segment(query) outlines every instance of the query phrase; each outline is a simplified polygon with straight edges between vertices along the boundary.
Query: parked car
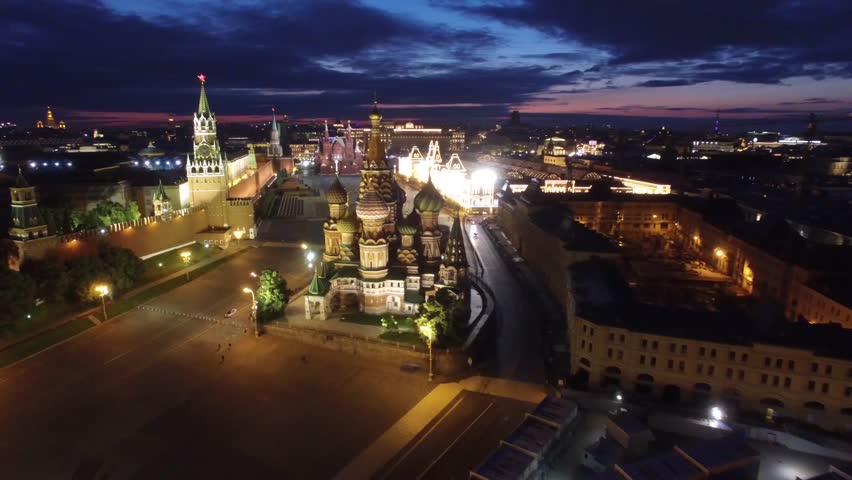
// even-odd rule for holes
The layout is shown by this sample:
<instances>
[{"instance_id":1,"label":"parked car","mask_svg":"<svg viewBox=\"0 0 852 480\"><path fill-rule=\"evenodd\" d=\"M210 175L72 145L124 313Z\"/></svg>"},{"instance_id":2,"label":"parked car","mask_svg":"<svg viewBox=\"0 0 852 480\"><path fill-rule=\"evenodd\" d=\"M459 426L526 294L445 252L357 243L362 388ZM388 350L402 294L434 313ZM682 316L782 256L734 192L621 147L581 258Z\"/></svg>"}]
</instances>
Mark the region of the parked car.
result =
<instances>
[{"instance_id":1,"label":"parked car","mask_svg":"<svg viewBox=\"0 0 852 480\"><path fill-rule=\"evenodd\" d=\"M231 318L237 311L237 309L233 308L232 308L225 314L225 318Z\"/></svg>"}]
</instances>

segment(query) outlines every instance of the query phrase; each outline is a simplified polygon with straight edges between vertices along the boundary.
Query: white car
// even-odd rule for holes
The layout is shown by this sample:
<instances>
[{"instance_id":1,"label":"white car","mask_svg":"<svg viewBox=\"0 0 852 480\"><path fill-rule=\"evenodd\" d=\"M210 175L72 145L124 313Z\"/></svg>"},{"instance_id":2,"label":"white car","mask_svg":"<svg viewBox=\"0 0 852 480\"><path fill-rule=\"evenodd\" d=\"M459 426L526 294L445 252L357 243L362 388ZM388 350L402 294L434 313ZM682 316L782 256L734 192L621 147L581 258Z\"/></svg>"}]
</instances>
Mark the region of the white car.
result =
<instances>
[{"instance_id":1,"label":"white car","mask_svg":"<svg viewBox=\"0 0 852 480\"><path fill-rule=\"evenodd\" d=\"M231 318L237 311L237 309L233 308L232 308L225 314L225 318Z\"/></svg>"}]
</instances>

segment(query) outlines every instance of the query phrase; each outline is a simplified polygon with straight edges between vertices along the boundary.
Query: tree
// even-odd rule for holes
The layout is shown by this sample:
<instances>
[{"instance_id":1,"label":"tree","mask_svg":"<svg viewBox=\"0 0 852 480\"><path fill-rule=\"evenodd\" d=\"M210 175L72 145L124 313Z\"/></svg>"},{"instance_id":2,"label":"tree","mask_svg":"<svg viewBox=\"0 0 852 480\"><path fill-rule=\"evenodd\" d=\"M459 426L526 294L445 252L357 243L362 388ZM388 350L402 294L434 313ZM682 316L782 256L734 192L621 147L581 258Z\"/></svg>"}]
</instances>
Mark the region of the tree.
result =
<instances>
[{"instance_id":1,"label":"tree","mask_svg":"<svg viewBox=\"0 0 852 480\"><path fill-rule=\"evenodd\" d=\"M144 263L129 249L114 247L107 244L101 244L98 255L103 262L104 267L112 282L111 282L115 289L119 291L129 288L137 283L142 277L144 273Z\"/></svg>"},{"instance_id":2,"label":"tree","mask_svg":"<svg viewBox=\"0 0 852 480\"><path fill-rule=\"evenodd\" d=\"M63 264L55 259L27 259L21 269L22 273L32 279L34 283L36 297L50 302L61 301L67 294L70 284L70 277Z\"/></svg>"},{"instance_id":3,"label":"tree","mask_svg":"<svg viewBox=\"0 0 852 480\"><path fill-rule=\"evenodd\" d=\"M70 282L68 294L69 300L73 302L89 302L98 299L99 297L93 286L100 284L110 284L111 280L104 263L99 256L79 256L71 259L67 265Z\"/></svg>"},{"instance_id":4,"label":"tree","mask_svg":"<svg viewBox=\"0 0 852 480\"><path fill-rule=\"evenodd\" d=\"M276 318L283 314L285 308L289 300L289 293L286 282L276 270L268 269L261 272L258 282L259 284L257 291L257 309L258 321L265 321Z\"/></svg>"},{"instance_id":5,"label":"tree","mask_svg":"<svg viewBox=\"0 0 852 480\"><path fill-rule=\"evenodd\" d=\"M445 288L438 291L435 296L420 305L419 316L414 320L419 332L423 335L422 326L436 333L433 342L439 344L446 344L447 342L460 343L462 339L461 329L467 309L466 304L450 289Z\"/></svg>"},{"instance_id":6,"label":"tree","mask_svg":"<svg viewBox=\"0 0 852 480\"><path fill-rule=\"evenodd\" d=\"M35 286L33 281L28 277L20 273L4 269L0 269L0 303L3 307L0 311L0 330L6 330L13 329L16 321L24 319L34 306L34 300Z\"/></svg>"}]
</instances>

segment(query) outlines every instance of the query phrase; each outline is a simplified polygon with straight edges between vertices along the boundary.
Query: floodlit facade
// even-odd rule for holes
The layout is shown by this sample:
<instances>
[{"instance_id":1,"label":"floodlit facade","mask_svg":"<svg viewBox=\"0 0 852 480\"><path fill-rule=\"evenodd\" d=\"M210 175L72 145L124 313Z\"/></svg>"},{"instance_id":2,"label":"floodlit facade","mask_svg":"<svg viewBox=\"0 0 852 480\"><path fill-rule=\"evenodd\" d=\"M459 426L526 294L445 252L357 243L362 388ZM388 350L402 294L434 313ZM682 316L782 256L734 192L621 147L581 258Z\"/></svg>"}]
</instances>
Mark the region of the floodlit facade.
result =
<instances>
[{"instance_id":1,"label":"floodlit facade","mask_svg":"<svg viewBox=\"0 0 852 480\"><path fill-rule=\"evenodd\" d=\"M491 211L497 207L497 200L494 195L494 191L497 178L495 173L489 169L479 169L471 172L467 170L458 154L454 152L446 162L442 158L438 141L431 141L425 157L415 145L407 156L399 158L397 171L401 176L421 182L431 181L444 196L467 210L484 210Z\"/></svg>"},{"instance_id":2,"label":"floodlit facade","mask_svg":"<svg viewBox=\"0 0 852 480\"><path fill-rule=\"evenodd\" d=\"M414 197L414 211L403 217L402 207L405 202L405 194L395 181L392 169L387 164L382 138L379 133L381 117L376 105L370 116L373 130L367 155L361 172L358 199L352 213L348 193L337 178L326 193L330 215L323 224L325 247L305 298L305 319L325 320L330 314L355 310L371 314L393 313L398 314L414 314L428 293L442 287L452 287L462 298L467 298L468 267L459 218L455 218L443 251L441 247L442 234L437 218L444 205L444 198L431 181Z\"/></svg>"}]
</instances>

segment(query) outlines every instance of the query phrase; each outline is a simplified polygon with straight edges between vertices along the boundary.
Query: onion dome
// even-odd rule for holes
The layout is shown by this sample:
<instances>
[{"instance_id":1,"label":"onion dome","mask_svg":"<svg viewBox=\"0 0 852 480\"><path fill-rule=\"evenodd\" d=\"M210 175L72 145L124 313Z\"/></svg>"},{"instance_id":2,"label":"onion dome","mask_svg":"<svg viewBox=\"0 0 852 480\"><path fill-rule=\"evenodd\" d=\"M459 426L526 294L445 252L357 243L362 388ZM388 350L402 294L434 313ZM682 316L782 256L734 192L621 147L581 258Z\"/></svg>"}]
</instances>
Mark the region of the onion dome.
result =
<instances>
[{"instance_id":1,"label":"onion dome","mask_svg":"<svg viewBox=\"0 0 852 480\"><path fill-rule=\"evenodd\" d=\"M416 235L418 227L416 223L411 223L412 218L410 216L406 218L401 220L397 224L397 230L399 234L404 235Z\"/></svg>"},{"instance_id":2,"label":"onion dome","mask_svg":"<svg viewBox=\"0 0 852 480\"><path fill-rule=\"evenodd\" d=\"M342 233L355 233L359 230L358 219L350 216L340 219L338 219L336 223L338 231Z\"/></svg>"},{"instance_id":3,"label":"onion dome","mask_svg":"<svg viewBox=\"0 0 852 480\"><path fill-rule=\"evenodd\" d=\"M383 220L389 215L389 208L372 186L371 186L367 193L357 202L356 211L356 215L363 220Z\"/></svg>"},{"instance_id":4,"label":"onion dome","mask_svg":"<svg viewBox=\"0 0 852 480\"><path fill-rule=\"evenodd\" d=\"M338 178L337 175L334 181L326 193L327 202L330 204L346 204L348 201L348 194Z\"/></svg>"},{"instance_id":5,"label":"onion dome","mask_svg":"<svg viewBox=\"0 0 852 480\"><path fill-rule=\"evenodd\" d=\"M444 200L441 194L433 184L430 176L427 183L421 191L414 197L414 206L417 211L421 213L426 212L439 213L444 204Z\"/></svg>"}]
</instances>

